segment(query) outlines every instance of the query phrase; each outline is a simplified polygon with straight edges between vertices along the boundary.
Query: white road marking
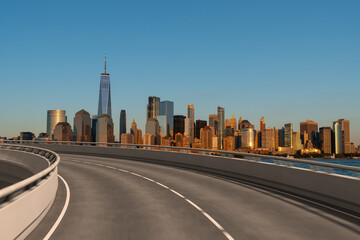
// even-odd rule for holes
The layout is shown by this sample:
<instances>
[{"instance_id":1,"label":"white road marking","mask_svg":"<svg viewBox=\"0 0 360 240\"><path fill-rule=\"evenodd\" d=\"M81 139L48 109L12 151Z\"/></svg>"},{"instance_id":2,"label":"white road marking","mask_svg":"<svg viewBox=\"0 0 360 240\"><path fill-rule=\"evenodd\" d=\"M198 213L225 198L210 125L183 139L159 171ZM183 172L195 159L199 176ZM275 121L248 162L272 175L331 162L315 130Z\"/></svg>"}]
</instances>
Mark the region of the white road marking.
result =
<instances>
[{"instance_id":1,"label":"white road marking","mask_svg":"<svg viewBox=\"0 0 360 240\"><path fill-rule=\"evenodd\" d=\"M65 186L66 190L66 198L64 206L58 218L50 230L47 234L43 239L43 240L47 240L50 238L57 228L64 216L68 207L70 199L70 189L67 183L64 178L59 175L58 176L63 182Z\"/></svg>"},{"instance_id":2,"label":"white road marking","mask_svg":"<svg viewBox=\"0 0 360 240\"><path fill-rule=\"evenodd\" d=\"M226 231L224 229L219 223L197 205L190 200L186 198L182 195L174 190L165 185L158 182L149 178L136 173L132 172L126 170L113 167L85 161L81 161L81 163L82 163L99 166L113 169L128 173L133 175L155 183L160 186L171 191L172 192L185 200L196 209L199 211L209 220L221 231L228 240L234 240L234 238ZM71 161L75 161L76 160L66 159Z\"/></svg>"}]
</instances>

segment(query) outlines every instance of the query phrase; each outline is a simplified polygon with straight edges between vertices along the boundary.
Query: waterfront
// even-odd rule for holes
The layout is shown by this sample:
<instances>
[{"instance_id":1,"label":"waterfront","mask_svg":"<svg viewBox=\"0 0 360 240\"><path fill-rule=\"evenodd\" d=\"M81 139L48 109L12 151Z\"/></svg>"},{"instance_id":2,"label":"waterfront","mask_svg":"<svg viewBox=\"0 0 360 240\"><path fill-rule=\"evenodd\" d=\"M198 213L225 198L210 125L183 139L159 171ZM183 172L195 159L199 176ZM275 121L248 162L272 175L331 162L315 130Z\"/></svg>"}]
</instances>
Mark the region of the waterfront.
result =
<instances>
[{"instance_id":1,"label":"waterfront","mask_svg":"<svg viewBox=\"0 0 360 240\"><path fill-rule=\"evenodd\" d=\"M315 161L324 162L334 164L350 166L356 167L360 167L360 159L306 159L304 160ZM336 174L345 175L355 177L359 177L359 173L353 172L353 171L337 169L333 169L332 172ZM310 169L310 165L301 163L293 163L293 166L296 167ZM262 159L262 161L271 163L275 163L274 162L273 160L266 159ZM319 172L320 171L325 171L327 170L323 167L318 167Z\"/></svg>"}]
</instances>

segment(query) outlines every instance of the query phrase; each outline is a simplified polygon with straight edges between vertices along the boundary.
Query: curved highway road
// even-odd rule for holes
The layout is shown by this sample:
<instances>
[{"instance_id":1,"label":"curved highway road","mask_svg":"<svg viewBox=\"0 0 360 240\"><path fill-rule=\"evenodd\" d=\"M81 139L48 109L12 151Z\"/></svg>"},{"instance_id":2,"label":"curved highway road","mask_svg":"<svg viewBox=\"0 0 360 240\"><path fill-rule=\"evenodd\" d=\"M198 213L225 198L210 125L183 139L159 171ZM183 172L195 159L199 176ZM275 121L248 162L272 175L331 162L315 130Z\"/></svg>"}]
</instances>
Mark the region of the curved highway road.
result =
<instances>
[{"instance_id":1,"label":"curved highway road","mask_svg":"<svg viewBox=\"0 0 360 240\"><path fill-rule=\"evenodd\" d=\"M360 228L359 219L350 221L325 209L266 190L200 173L177 168L148 163L118 159L62 154L59 169L59 173L66 181L70 189L70 201L66 212L62 220L53 233L50 239L175 239L284 239L360 239ZM28 239L42 239L54 224L63 208L67 193L64 185L60 179L59 190L53 206L49 213Z\"/></svg>"}]
</instances>

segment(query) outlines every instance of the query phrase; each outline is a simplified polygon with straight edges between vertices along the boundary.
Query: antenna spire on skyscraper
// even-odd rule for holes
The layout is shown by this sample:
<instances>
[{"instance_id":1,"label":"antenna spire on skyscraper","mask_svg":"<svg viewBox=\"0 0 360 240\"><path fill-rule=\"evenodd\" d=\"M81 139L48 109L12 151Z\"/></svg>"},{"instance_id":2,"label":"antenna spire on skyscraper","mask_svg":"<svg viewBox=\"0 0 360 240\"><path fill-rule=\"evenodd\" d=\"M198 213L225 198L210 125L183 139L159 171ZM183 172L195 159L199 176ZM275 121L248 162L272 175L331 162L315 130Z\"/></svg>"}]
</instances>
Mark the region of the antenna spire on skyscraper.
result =
<instances>
[{"instance_id":1,"label":"antenna spire on skyscraper","mask_svg":"<svg viewBox=\"0 0 360 240\"><path fill-rule=\"evenodd\" d=\"M104 73L106 74L106 52L105 55L105 71L104 69L105 72Z\"/></svg>"}]
</instances>

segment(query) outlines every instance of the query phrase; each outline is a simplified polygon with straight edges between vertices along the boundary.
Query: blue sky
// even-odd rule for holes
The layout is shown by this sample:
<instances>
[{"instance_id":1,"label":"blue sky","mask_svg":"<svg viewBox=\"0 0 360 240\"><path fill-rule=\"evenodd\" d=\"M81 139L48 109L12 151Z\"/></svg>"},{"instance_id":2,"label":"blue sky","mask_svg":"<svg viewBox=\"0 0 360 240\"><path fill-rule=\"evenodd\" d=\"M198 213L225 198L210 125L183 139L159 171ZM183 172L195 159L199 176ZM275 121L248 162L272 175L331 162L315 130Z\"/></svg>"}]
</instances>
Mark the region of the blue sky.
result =
<instances>
[{"instance_id":1,"label":"blue sky","mask_svg":"<svg viewBox=\"0 0 360 240\"><path fill-rule=\"evenodd\" d=\"M72 125L75 112L83 108L95 115L97 110L100 75L103 71L104 52L108 54L108 71L111 75L112 101L115 130L118 134L120 109L126 109L129 124L134 117L140 128L144 129L146 114L147 97L152 95L175 102L175 114L186 114L187 104L195 103L195 119L208 119L208 114L215 113L218 105L225 108L226 117L230 118L233 111L237 118L247 119L258 127L261 116L265 117L267 127L281 128L286 122L293 122L295 131L299 129L299 122L309 119L319 122L319 126L331 126L332 122L340 118L350 119L352 141L360 145L360 113L359 109L360 69L360 1L354 1L211 1L207 0L176 1L1 1L0 6L0 78L1 82L0 107L0 136L17 136L20 131L32 131L36 134L46 131L46 111L50 109L65 109Z\"/></svg>"}]
</instances>

